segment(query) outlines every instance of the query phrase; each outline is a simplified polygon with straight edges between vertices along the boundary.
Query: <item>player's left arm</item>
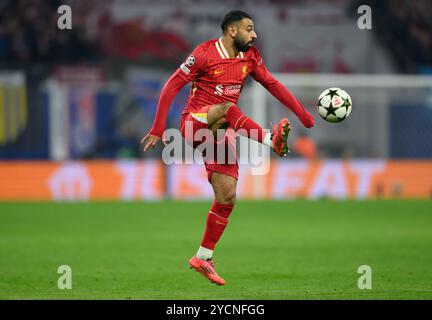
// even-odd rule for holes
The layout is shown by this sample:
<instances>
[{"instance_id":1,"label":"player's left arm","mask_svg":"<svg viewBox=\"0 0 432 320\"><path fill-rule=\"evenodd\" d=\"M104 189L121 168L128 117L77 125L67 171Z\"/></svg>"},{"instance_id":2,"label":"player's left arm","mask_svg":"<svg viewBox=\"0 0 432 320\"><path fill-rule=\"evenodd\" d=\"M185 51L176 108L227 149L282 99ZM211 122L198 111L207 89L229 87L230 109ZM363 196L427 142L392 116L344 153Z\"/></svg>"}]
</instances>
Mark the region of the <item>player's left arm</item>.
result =
<instances>
[{"instance_id":1,"label":"player's left arm","mask_svg":"<svg viewBox=\"0 0 432 320\"><path fill-rule=\"evenodd\" d=\"M256 65L251 74L254 79L260 83L277 99L284 105L295 113L299 119L305 127L310 128L314 126L314 118L304 107L289 90L270 74L261 57L260 56Z\"/></svg>"}]
</instances>

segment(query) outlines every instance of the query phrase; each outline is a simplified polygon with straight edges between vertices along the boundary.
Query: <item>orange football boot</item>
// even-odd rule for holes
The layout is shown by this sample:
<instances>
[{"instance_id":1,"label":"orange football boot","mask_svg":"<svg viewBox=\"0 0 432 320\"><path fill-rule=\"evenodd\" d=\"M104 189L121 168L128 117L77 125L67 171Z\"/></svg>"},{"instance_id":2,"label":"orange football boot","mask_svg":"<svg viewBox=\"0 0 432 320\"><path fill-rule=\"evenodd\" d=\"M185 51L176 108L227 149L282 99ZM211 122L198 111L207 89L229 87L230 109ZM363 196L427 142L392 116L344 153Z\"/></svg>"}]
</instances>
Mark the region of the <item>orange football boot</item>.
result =
<instances>
[{"instance_id":1,"label":"orange football boot","mask_svg":"<svg viewBox=\"0 0 432 320\"><path fill-rule=\"evenodd\" d=\"M200 273L212 282L220 286L225 285L225 280L220 277L217 273L214 267L214 263L212 259L204 260L199 259L195 256L193 256L189 261L189 266L194 269Z\"/></svg>"},{"instance_id":2,"label":"orange football boot","mask_svg":"<svg viewBox=\"0 0 432 320\"><path fill-rule=\"evenodd\" d=\"M272 139L273 145L273 149L275 153L282 157L284 157L288 154L289 150L289 146L287 140L288 140L288 136L291 129L291 126L287 118L282 118L284 119L281 119L277 127L275 123L273 127Z\"/></svg>"}]
</instances>

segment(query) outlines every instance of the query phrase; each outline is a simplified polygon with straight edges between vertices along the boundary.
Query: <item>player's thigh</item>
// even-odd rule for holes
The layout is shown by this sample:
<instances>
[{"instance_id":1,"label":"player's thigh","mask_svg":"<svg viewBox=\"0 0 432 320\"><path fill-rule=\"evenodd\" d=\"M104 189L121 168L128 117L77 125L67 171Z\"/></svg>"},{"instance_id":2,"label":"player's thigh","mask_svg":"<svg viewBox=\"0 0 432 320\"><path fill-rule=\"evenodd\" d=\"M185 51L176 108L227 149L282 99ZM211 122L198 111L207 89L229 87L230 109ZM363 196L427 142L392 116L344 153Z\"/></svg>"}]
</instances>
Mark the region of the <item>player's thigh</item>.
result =
<instances>
[{"instance_id":1,"label":"player's thigh","mask_svg":"<svg viewBox=\"0 0 432 320\"><path fill-rule=\"evenodd\" d=\"M224 129L228 126L226 122L225 123L226 111L227 111L229 107L234 106L234 103L230 102L223 102L225 103L216 104L210 107L210 108L207 113L207 120L208 128L211 130Z\"/></svg>"},{"instance_id":2,"label":"player's thigh","mask_svg":"<svg viewBox=\"0 0 432 320\"><path fill-rule=\"evenodd\" d=\"M236 200L236 195L237 179L231 176L216 172L213 172L211 178L210 182L213 188L215 196L215 200L219 203L224 204L234 204Z\"/></svg>"}]
</instances>

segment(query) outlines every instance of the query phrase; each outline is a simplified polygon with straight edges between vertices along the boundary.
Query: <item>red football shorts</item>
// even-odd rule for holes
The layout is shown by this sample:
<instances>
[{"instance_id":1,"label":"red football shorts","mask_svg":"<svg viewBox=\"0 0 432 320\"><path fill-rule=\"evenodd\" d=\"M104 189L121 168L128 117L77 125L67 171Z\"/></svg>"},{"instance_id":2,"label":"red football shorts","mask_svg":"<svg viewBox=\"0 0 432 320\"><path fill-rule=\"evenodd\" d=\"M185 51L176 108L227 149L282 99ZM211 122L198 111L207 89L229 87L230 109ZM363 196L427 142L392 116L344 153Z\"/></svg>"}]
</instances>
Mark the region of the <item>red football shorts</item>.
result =
<instances>
[{"instance_id":1,"label":"red football shorts","mask_svg":"<svg viewBox=\"0 0 432 320\"><path fill-rule=\"evenodd\" d=\"M209 153L203 152L204 163L207 173L208 181L211 182L211 177L213 172L224 174L238 179L238 174L239 168L236 155L236 146L235 141L236 135L234 131L228 129L225 133L224 137L218 140L214 137L214 143L212 143L213 153L209 155ZM181 133L187 143L195 149L203 146L206 139L194 139L198 130L203 129L208 130L207 119L207 114L212 105L211 105L200 108L197 112L192 112L187 114L183 114L180 123L180 127ZM217 150L221 150L224 149L224 157L218 155Z\"/></svg>"}]
</instances>

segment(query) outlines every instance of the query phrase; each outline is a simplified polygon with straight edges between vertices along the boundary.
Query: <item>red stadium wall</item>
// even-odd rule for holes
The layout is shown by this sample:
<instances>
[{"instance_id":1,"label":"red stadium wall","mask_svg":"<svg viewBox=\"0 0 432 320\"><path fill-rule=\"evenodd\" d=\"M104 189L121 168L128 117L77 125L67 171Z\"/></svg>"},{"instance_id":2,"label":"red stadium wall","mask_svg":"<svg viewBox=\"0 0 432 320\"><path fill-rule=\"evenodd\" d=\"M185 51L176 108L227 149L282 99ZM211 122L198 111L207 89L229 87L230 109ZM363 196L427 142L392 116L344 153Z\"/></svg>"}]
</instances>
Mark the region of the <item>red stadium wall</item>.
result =
<instances>
[{"instance_id":1,"label":"red stadium wall","mask_svg":"<svg viewBox=\"0 0 432 320\"><path fill-rule=\"evenodd\" d=\"M211 198L213 193L207 179L203 165L179 165L165 166L162 162L149 160L139 161L86 161L57 163L53 162L0 162L0 201L40 200L157 200L169 196L175 199L204 199ZM251 174L251 166L241 165L238 187L239 198L266 198L270 199L303 198L315 199L325 197L344 199L349 198L359 199L364 198L432 198L432 161L400 161L366 160L339 161L331 160L312 162L300 160L288 160L284 161L272 161L268 175L256 176Z\"/></svg>"}]
</instances>

